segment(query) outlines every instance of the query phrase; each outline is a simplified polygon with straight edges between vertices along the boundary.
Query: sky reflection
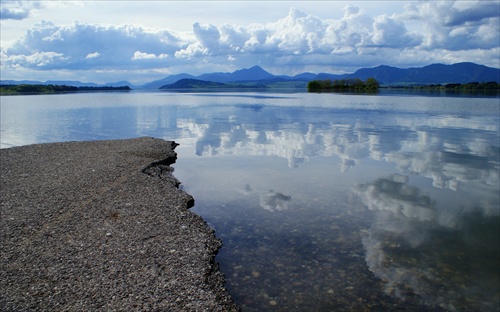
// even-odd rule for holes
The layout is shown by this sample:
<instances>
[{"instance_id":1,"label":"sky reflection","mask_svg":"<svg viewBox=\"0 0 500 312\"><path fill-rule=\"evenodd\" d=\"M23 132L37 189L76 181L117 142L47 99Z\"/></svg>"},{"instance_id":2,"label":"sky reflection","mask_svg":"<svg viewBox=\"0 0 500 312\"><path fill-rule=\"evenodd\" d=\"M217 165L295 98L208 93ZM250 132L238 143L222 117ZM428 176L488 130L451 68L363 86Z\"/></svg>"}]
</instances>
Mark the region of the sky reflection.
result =
<instances>
[{"instance_id":1,"label":"sky reflection","mask_svg":"<svg viewBox=\"0 0 500 312\"><path fill-rule=\"evenodd\" d=\"M447 310L489 310L498 308L500 243L498 236L500 212L499 183L500 157L498 99L470 99L441 97L373 96L351 96L330 94L232 95L202 94L131 93L125 94L10 97L2 98L2 147L43 142L79 140L115 139L142 136L152 136L180 142L175 174L183 183L182 187L196 198L194 210L213 226L225 244L217 258L228 279L228 286L247 311L262 311L271 301L278 302L281 308L330 309L341 302L354 309L376 306L388 301L385 294L404 303L391 302L400 308L418 310L420 305ZM356 289L359 298L373 298L362 304L346 290ZM322 301L311 307L311 298L322 292ZM293 277L297 287L291 287L287 276ZM307 272L295 273L308 266Z\"/></svg>"},{"instance_id":2,"label":"sky reflection","mask_svg":"<svg viewBox=\"0 0 500 312\"><path fill-rule=\"evenodd\" d=\"M372 273L384 283L383 290L386 294L403 300L418 297L417 303L452 311L464 308L489 308L498 304L499 267L496 263L499 258L498 247L486 246L478 248L475 222L485 226L482 238L495 243L500 242L493 234L499 232L499 167L498 118L494 116L467 116L452 114L433 114L409 112L380 112L361 110L288 108L264 107L256 111L241 110L227 115L227 119L219 117L201 122L190 120L179 126L192 130L196 137L195 154L204 159L223 157L226 162L242 163L238 157L276 157L286 160L288 168L296 170L302 167L301 176L296 182L300 187L288 185L289 174L277 172L279 182L274 186L281 191L261 191L259 205L270 212L279 213L284 222L288 218L281 214L288 210L300 210L306 203L316 199L312 193L322 193L317 206L326 205L335 211L337 204L325 193L354 193L374 217L370 225L363 230L362 241L365 254L365 262ZM313 165L320 159L335 159L336 172L328 171L327 167ZM250 170L261 178L261 185L268 180L259 161ZM345 182L336 188L322 180L327 174ZM363 179L350 174L355 168L364 175ZM488 289L478 294L471 290L481 288L488 284ZM231 179L231 174L223 169L223 179ZM484 257L479 266L477 259L480 255ZM342 194L340 198L347 199L348 195ZM202 214L211 215L201 208Z\"/></svg>"}]
</instances>

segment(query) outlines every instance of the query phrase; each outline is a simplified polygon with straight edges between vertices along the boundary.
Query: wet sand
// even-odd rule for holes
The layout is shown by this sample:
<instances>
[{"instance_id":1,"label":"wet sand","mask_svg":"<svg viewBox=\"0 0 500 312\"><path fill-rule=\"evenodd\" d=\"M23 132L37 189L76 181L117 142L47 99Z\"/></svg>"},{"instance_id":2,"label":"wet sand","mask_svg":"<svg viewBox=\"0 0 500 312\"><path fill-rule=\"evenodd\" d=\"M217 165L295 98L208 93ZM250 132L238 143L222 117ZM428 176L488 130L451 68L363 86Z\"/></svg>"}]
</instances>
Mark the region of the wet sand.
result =
<instances>
[{"instance_id":1,"label":"wet sand","mask_svg":"<svg viewBox=\"0 0 500 312\"><path fill-rule=\"evenodd\" d=\"M176 161L175 143L153 138L140 138L123 140L56 143L31 145L0 150L1 172L0 196L1 202L0 310L5 311L138 311L238 311L225 289L223 276L218 270L214 258L221 243L215 236L213 230L198 216L188 210L194 203L193 197L178 189L179 182L173 175L170 165Z\"/></svg>"}]
</instances>

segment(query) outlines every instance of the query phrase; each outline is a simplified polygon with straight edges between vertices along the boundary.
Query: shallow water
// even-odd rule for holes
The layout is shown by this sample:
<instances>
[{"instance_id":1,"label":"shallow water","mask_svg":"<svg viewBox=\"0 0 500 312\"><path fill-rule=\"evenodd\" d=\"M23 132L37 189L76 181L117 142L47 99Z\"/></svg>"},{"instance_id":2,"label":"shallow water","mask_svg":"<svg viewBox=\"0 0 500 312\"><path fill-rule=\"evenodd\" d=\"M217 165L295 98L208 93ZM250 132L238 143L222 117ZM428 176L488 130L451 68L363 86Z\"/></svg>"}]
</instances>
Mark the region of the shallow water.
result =
<instances>
[{"instance_id":1,"label":"shallow water","mask_svg":"<svg viewBox=\"0 0 500 312\"><path fill-rule=\"evenodd\" d=\"M196 198L194 210L212 226L224 244L217 258L231 294L244 311L407 310L498 311L500 302L499 185L500 147L498 98L434 97L397 94L383 94L374 96L294 93L225 93L191 94L129 92L1 97L1 147L43 142L126 138L149 135L179 142L175 175L183 183L181 187Z\"/></svg>"}]
</instances>

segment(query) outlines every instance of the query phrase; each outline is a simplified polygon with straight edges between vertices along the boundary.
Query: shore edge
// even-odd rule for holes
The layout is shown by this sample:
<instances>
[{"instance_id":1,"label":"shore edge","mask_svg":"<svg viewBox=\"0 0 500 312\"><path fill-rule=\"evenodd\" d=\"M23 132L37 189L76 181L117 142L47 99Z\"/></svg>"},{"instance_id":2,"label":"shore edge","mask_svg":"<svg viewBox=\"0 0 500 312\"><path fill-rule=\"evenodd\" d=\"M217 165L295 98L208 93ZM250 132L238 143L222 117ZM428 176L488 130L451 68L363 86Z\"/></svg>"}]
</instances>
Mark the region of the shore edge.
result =
<instances>
[{"instance_id":1,"label":"shore edge","mask_svg":"<svg viewBox=\"0 0 500 312\"><path fill-rule=\"evenodd\" d=\"M171 165L176 159L175 142L147 137L133 139L36 144L0 150L1 178L0 190L1 208L0 230L2 248L0 278L0 306L3 311L34 310L100 310L239 311L224 287L224 278L215 261L215 256L221 245L214 232L201 217L188 210L194 203L194 199L178 188L180 182L174 177Z\"/></svg>"}]
</instances>

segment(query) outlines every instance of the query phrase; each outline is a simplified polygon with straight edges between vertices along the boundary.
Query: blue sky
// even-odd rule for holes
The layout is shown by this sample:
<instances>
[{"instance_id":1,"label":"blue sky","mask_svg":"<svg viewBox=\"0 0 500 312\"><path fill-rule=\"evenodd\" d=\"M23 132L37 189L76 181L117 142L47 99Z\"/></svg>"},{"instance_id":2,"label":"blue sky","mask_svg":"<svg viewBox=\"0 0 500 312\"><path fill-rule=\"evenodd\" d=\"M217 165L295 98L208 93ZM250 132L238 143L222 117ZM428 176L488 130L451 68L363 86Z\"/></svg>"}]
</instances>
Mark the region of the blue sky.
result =
<instances>
[{"instance_id":1,"label":"blue sky","mask_svg":"<svg viewBox=\"0 0 500 312\"><path fill-rule=\"evenodd\" d=\"M463 1L169 1L74 1L1 1L1 79L68 80L90 81L103 83L125 80L138 84L180 73L198 74L217 71L228 72L257 65L274 74L297 74L305 71L340 73L353 72L360 67L374 67L383 64L405 68L423 66L434 63L449 64L468 61L500 68L500 4L499 0Z\"/></svg>"}]
</instances>

